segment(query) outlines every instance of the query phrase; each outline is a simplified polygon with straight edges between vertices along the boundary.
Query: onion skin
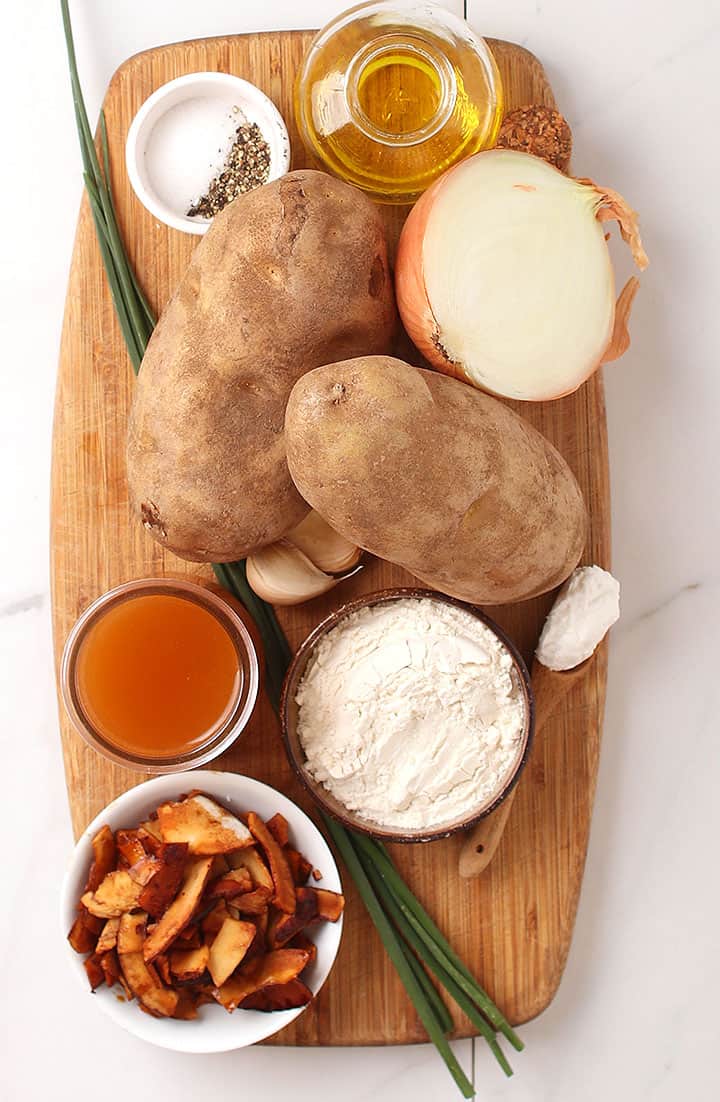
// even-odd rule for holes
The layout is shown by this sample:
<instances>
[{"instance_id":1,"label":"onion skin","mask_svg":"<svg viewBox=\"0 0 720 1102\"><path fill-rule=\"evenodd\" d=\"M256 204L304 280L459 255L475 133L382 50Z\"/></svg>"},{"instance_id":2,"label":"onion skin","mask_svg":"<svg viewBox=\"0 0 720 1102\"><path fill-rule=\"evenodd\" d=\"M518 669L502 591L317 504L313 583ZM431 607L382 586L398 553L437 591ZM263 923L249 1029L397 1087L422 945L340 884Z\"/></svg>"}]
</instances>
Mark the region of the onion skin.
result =
<instances>
[{"instance_id":1,"label":"onion skin","mask_svg":"<svg viewBox=\"0 0 720 1102\"><path fill-rule=\"evenodd\" d=\"M440 330L430 302L425 282L423 260L424 239L432 210L454 172L465 169L474 158L493 156L494 150L486 150L460 162L440 177L423 195L413 208L404 226L398 246L395 271L396 300L404 327L415 345L431 366L441 372L501 398L509 396L481 384L474 379L461 362L454 360L440 340ZM555 400L575 392L602 364L618 358L631 343L627 326L631 306L639 284L635 278L627 283L618 299L602 354L579 371L571 386L561 391L553 390L528 398L512 395L516 400L533 401ZM590 178L578 179L576 183L593 189L597 195L596 218L601 222L617 220L623 240L629 245L636 264L643 271L649 260L641 243L636 214L616 191L596 185Z\"/></svg>"},{"instance_id":2,"label":"onion skin","mask_svg":"<svg viewBox=\"0 0 720 1102\"><path fill-rule=\"evenodd\" d=\"M629 278L617 299L613 331L609 342L602 359L602 363L609 363L621 357L630 345L630 337L628 329L628 323L633 302L639 286L639 280L634 276Z\"/></svg>"}]
</instances>

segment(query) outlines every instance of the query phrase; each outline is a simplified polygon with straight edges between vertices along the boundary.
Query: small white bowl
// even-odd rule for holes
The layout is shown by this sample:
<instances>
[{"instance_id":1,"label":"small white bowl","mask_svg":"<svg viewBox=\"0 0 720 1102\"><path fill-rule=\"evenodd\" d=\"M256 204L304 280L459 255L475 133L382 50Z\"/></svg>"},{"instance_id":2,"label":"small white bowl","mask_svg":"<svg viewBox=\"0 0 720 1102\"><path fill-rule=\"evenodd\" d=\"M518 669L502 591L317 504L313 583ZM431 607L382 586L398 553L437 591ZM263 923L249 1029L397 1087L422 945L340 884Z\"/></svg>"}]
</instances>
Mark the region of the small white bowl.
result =
<instances>
[{"instance_id":1,"label":"small white bowl","mask_svg":"<svg viewBox=\"0 0 720 1102\"><path fill-rule=\"evenodd\" d=\"M198 216L189 217L186 212L223 168L236 129L242 122L257 123L270 149L270 168L268 182L288 173L290 163L290 143L287 129L281 115L270 99L254 85L238 77L219 72L199 72L185 75L162 85L141 106L129 129L126 145L126 166L133 189L144 206L159 220L180 231L198 235L206 233L212 220Z\"/></svg>"},{"instance_id":2,"label":"small white bowl","mask_svg":"<svg viewBox=\"0 0 720 1102\"><path fill-rule=\"evenodd\" d=\"M287 818L292 842L323 875L314 885L337 892L342 891L339 873L331 852L320 832L308 816L286 797L269 786L246 776L221 771L195 771L155 778L130 789L106 807L87 828L75 847L63 884L60 911L62 934L74 972L90 998L90 991L83 965L84 957L74 951L66 940L88 872L92 856L91 839L104 823L114 829L135 826L163 801L176 798L184 792L198 787L235 812L255 811L265 820L279 811ZM181 1052L209 1054L240 1049L273 1035L298 1017L305 1008L271 1012L238 1009L230 1015L222 1006L209 1004L200 1008L198 1018L190 1021L154 1018L142 1012L135 1002L120 1001L117 990L102 986L96 990L91 1001L128 1032L159 1047ZM342 916L337 923L323 923L312 928L311 937L317 947L317 958L301 976L315 995L320 990L331 970L339 948L343 921Z\"/></svg>"}]
</instances>

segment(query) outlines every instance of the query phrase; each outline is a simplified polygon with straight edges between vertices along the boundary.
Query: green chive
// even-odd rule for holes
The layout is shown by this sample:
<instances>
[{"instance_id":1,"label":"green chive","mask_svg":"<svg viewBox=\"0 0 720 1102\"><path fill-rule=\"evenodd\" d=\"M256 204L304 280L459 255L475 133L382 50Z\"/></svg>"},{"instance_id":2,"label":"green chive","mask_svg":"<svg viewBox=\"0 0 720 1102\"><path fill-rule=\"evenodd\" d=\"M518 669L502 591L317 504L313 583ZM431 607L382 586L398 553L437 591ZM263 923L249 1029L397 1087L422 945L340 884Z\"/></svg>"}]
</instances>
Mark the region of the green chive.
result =
<instances>
[{"instance_id":1,"label":"green chive","mask_svg":"<svg viewBox=\"0 0 720 1102\"><path fill-rule=\"evenodd\" d=\"M430 1004L408 963L400 941L375 894L353 845L353 836L324 814L326 826L341 855L382 940L384 946L430 1038L435 1045L464 1097L474 1098L474 1088L460 1066L447 1040L439 1026Z\"/></svg>"},{"instance_id":2,"label":"green chive","mask_svg":"<svg viewBox=\"0 0 720 1102\"><path fill-rule=\"evenodd\" d=\"M61 0L61 9L69 64L75 115L83 162L85 182L97 235L101 255L117 316L134 370L137 372L154 324L154 319L129 262L119 232L110 184L108 143L104 114L100 115L100 132L103 160L103 169L100 164L95 143L90 128L80 85L67 0Z\"/></svg>"},{"instance_id":3,"label":"green chive","mask_svg":"<svg viewBox=\"0 0 720 1102\"><path fill-rule=\"evenodd\" d=\"M401 940L401 947L410 967L435 1015L439 1027L445 1035L451 1033L454 1027L454 1022L442 998L422 965L421 961L415 954L407 942Z\"/></svg>"},{"instance_id":4,"label":"green chive","mask_svg":"<svg viewBox=\"0 0 720 1102\"><path fill-rule=\"evenodd\" d=\"M386 881L398 900L416 920L422 930L428 949L432 952L434 947L439 959L466 991L496 1029L502 1033L518 1052L525 1046L500 1011L451 947L438 928L400 876L384 846L376 840L363 836L359 841L380 868L380 873Z\"/></svg>"},{"instance_id":5,"label":"green chive","mask_svg":"<svg viewBox=\"0 0 720 1102\"><path fill-rule=\"evenodd\" d=\"M291 658L291 651L271 606L256 595L247 582L245 562L239 561L234 563L214 564L213 568L220 583L237 597L250 613L259 629L263 642L266 660L266 690L276 712L279 707L283 680Z\"/></svg>"},{"instance_id":6,"label":"green chive","mask_svg":"<svg viewBox=\"0 0 720 1102\"><path fill-rule=\"evenodd\" d=\"M388 890L377 868L369 856L358 850L364 869L384 907L407 942L424 959L426 964L435 974L445 989L476 1027L487 1042L506 1075L511 1076L513 1072L495 1037L494 1031L464 991L438 959L426 956L426 944L413 923L408 925L403 910Z\"/></svg>"}]
</instances>

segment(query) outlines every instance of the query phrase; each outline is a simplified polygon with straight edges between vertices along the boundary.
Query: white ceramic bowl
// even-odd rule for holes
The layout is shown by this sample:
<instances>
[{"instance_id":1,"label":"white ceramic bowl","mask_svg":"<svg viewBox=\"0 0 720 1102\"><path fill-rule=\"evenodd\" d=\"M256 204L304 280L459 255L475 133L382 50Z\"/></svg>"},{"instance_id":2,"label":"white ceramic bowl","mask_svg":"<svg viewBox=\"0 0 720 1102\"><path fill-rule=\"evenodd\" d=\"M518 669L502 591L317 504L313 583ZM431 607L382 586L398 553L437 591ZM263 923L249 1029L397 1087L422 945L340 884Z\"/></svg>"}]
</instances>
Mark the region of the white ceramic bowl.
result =
<instances>
[{"instance_id":1,"label":"white ceramic bowl","mask_svg":"<svg viewBox=\"0 0 720 1102\"><path fill-rule=\"evenodd\" d=\"M135 826L162 802L199 787L235 812L254 810L265 820L279 810L288 821L291 841L323 875L316 885L337 892L342 890L338 870L330 850L320 832L308 816L285 796L259 781L237 774L208 770L169 775L152 779L129 790L106 807L87 828L75 847L63 884L60 911L62 934L73 970L90 1000L91 995L83 965L84 957L75 953L66 940L88 872L92 856L91 839L104 823L115 829ZM136 1003L118 1000L118 990L103 986L95 991L91 1001L128 1032L157 1046L185 1053L213 1053L240 1049L269 1037L297 1018L305 1008L270 1013L239 1009L230 1015L219 1004L200 1007L198 1019L190 1021L154 1018L142 1012ZM301 977L316 995L332 968L339 947L343 917L336 923L323 923L312 928L310 935L317 946L317 958Z\"/></svg>"},{"instance_id":2,"label":"white ceramic bowl","mask_svg":"<svg viewBox=\"0 0 720 1102\"><path fill-rule=\"evenodd\" d=\"M222 168L235 130L244 121L257 124L270 148L269 182L287 173L290 163L290 146L288 132L282 117L270 99L254 85L236 76L214 72L186 74L161 86L141 106L129 129L126 145L126 166L133 189L144 206L159 220L180 231L200 235L205 233L212 221L198 216L188 218L187 211Z\"/></svg>"}]
</instances>

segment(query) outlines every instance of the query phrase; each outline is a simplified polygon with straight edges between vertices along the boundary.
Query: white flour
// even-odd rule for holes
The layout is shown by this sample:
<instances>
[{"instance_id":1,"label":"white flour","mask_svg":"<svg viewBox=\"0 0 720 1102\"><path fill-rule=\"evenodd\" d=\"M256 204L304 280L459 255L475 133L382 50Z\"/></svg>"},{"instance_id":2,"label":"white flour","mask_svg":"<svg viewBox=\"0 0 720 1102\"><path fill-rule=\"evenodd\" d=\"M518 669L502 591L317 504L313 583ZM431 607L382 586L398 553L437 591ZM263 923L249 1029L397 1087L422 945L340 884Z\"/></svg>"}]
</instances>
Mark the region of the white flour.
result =
<instances>
[{"instance_id":1,"label":"white flour","mask_svg":"<svg viewBox=\"0 0 720 1102\"><path fill-rule=\"evenodd\" d=\"M501 789L516 764L525 724L525 703L510 654L489 628L466 611L429 599L406 598L359 610L330 631L319 645L298 688L298 731L310 773L349 809L383 826L412 830L441 827L470 812Z\"/></svg>"}]
</instances>

